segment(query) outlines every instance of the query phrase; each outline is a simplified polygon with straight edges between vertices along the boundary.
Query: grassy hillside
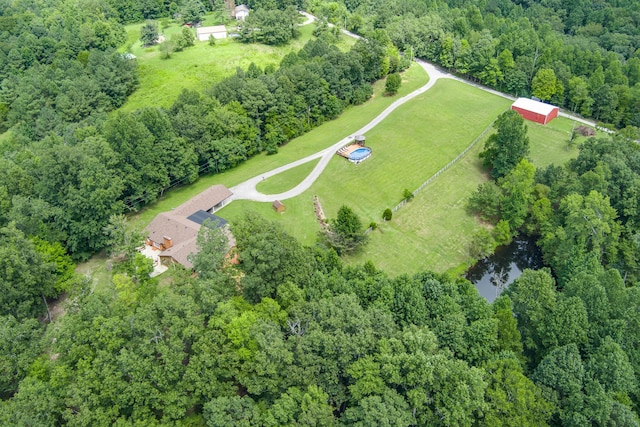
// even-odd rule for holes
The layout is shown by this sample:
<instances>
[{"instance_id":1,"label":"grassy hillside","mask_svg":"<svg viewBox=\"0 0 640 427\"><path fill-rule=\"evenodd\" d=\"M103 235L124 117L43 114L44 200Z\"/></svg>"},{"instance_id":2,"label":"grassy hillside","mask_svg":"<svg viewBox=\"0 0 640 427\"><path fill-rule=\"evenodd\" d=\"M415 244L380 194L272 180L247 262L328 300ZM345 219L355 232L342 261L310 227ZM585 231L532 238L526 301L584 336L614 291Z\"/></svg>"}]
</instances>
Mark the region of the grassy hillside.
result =
<instances>
[{"instance_id":1,"label":"grassy hillside","mask_svg":"<svg viewBox=\"0 0 640 427\"><path fill-rule=\"evenodd\" d=\"M146 49L139 41L142 24L134 24L126 27L128 41L122 50L135 54L139 63L140 79L140 86L129 98L121 109L128 111L151 105L165 107L170 106L183 88L202 91L235 72L237 67L245 69L253 62L263 68L269 64L278 65L283 57L288 53L300 50L312 37L314 24L299 27L302 36L285 46L269 46L258 44L244 44L233 38L217 40L214 46L196 40L194 46L173 54L170 59L162 59L157 45ZM173 34L179 34L183 27L174 23L164 30L165 38L170 39ZM347 50L354 42L352 38L343 37L338 47ZM217 25L223 23L209 14L203 25ZM235 28L229 26L228 30Z\"/></svg>"},{"instance_id":2,"label":"grassy hillside","mask_svg":"<svg viewBox=\"0 0 640 427\"><path fill-rule=\"evenodd\" d=\"M172 209L214 184L223 184L229 187L239 184L247 179L317 152L331 145L359 129L375 117L399 97L407 94L427 83L429 77L419 65L414 64L402 74L403 84L399 91L397 97L387 97L382 95L384 91L384 81L380 81L374 84L374 96L362 105L349 107L336 119L325 123L302 136L291 141L280 148L278 154L269 156L262 154L250 159L232 170L220 174L203 176L194 184L172 190L164 195L159 201L131 217L132 224L135 228L142 229L159 213ZM236 209L232 206L243 202L233 202L228 209Z\"/></svg>"},{"instance_id":3,"label":"grassy hillside","mask_svg":"<svg viewBox=\"0 0 640 427\"><path fill-rule=\"evenodd\" d=\"M470 261L467 252L472 234L482 225L465 212L466 197L482 182L488 178L478 158L483 146L482 140L461 160L418 194L415 199L397 212L391 222L383 224L380 217L385 208L394 206L401 200L403 188L415 189L463 150L503 111L508 108L510 101L457 82L446 80L438 82L433 89L397 110L386 120L367 134L367 145L373 148L373 157L358 165L354 165L336 156L313 187L301 196L285 201L287 212L276 214L268 203L234 202L220 213L226 218L232 219L251 209L283 223L288 231L307 244L313 244L320 228L313 214L312 195L318 195L328 217L334 216L342 203L351 206L361 217L365 225L374 220L380 227L370 235L370 241L364 251L346 260L351 263L360 263L369 260L391 274L410 273L425 269L445 272ZM571 120L560 118L545 126L528 123L532 145L531 158L539 168L552 163L560 164L577 155L577 148L567 143L573 124ZM273 188L284 191L296 185L304 176L292 172L265 180L261 185L264 190L273 180Z\"/></svg>"}]
</instances>

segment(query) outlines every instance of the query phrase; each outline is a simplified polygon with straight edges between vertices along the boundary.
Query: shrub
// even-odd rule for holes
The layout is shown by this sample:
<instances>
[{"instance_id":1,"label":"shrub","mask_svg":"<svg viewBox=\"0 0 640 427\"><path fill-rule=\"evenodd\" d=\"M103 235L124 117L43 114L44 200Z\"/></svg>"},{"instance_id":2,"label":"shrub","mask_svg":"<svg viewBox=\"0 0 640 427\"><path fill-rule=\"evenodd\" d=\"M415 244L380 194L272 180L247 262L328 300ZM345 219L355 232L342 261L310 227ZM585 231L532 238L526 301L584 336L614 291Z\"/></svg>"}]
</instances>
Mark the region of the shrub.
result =
<instances>
[{"instance_id":1,"label":"shrub","mask_svg":"<svg viewBox=\"0 0 640 427\"><path fill-rule=\"evenodd\" d=\"M385 209L382 215L383 220L385 221L389 221L392 219L392 215L393 215L392 211L390 208L386 208L388 209Z\"/></svg>"},{"instance_id":2,"label":"shrub","mask_svg":"<svg viewBox=\"0 0 640 427\"><path fill-rule=\"evenodd\" d=\"M477 231L472 237L472 239L468 248L468 252L471 258L477 260L481 259L491 254L495 246L495 241L493 237L489 231L483 228Z\"/></svg>"},{"instance_id":3,"label":"shrub","mask_svg":"<svg viewBox=\"0 0 640 427\"><path fill-rule=\"evenodd\" d=\"M408 189L404 189L403 194L403 199L407 200L408 201L412 200L414 198L414 194Z\"/></svg>"},{"instance_id":4,"label":"shrub","mask_svg":"<svg viewBox=\"0 0 640 427\"><path fill-rule=\"evenodd\" d=\"M497 224L492 233L494 238L497 245L507 245L511 243L512 237L509 222L505 220L500 220Z\"/></svg>"},{"instance_id":5,"label":"shrub","mask_svg":"<svg viewBox=\"0 0 640 427\"><path fill-rule=\"evenodd\" d=\"M397 73L393 73L388 75L386 79L385 88L386 92L390 95L395 95L398 91L401 85L401 78L399 74Z\"/></svg>"}]
</instances>

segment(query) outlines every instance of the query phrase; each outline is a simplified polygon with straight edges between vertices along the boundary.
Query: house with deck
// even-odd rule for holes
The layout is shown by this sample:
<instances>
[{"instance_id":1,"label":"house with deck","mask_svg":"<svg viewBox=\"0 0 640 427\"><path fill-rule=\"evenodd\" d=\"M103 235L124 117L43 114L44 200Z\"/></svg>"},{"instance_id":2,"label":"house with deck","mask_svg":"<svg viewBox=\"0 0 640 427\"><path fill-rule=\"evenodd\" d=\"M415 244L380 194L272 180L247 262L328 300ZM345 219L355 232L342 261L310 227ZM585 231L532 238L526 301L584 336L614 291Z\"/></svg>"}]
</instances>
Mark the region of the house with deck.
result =
<instances>
[{"instance_id":1,"label":"house with deck","mask_svg":"<svg viewBox=\"0 0 640 427\"><path fill-rule=\"evenodd\" d=\"M211 227L221 227L226 235L229 242L229 250L235 246L235 240L228 227L226 220L215 215L215 211L221 208L231 201L232 192L226 187L222 185L214 185L171 211L158 214L146 229L147 237L145 243L158 251L161 264L167 265L178 263L189 269L194 268L189 259L189 255L197 253L197 236L202 225L206 223Z\"/></svg>"}]
</instances>

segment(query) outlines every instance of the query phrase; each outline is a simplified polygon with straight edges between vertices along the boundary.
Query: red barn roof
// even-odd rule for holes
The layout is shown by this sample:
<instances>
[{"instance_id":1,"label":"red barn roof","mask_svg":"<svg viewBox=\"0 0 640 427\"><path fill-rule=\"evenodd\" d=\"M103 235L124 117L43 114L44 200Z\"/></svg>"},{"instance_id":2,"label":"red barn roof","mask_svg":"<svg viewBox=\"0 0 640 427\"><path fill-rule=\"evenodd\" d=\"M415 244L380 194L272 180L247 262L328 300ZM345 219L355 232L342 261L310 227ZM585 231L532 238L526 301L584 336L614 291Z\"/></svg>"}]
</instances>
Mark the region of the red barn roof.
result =
<instances>
[{"instance_id":1,"label":"red barn roof","mask_svg":"<svg viewBox=\"0 0 640 427\"><path fill-rule=\"evenodd\" d=\"M526 98L519 98L512 104L511 109L518 112L524 119L530 120L544 125L557 116L560 109L556 106Z\"/></svg>"}]
</instances>

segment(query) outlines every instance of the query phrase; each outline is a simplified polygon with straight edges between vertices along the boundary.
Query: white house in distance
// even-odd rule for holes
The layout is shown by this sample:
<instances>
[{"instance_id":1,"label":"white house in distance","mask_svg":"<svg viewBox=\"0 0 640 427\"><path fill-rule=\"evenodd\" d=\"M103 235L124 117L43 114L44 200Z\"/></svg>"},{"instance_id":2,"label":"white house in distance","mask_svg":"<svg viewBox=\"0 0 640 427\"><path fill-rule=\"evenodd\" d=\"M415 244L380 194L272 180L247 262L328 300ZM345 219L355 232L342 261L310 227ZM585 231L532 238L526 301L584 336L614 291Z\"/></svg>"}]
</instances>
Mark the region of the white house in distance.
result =
<instances>
[{"instance_id":1,"label":"white house in distance","mask_svg":"<svg viewBox=\"0 0 640 427\"><path fill-rule=\"evenodd\" d=\"M247 17L249 13L249 9L248 6L244 5L239 5L234 8L234 16L236 20L239 20L244 21L246 17Z\"/></svg>"},{"instance_id":2,"label":"white house in distance","mask_svg":"<svg viewBox=\"0 0 640 427\"><path fill-rule=\"evenodd\" d=\"M211 35L216 39L223 39L227 37L227 31L225 25L219 25L217 26L198 27L196 30L197 37L199 41L208 41Z\"/></svg>"}]
</instances>

